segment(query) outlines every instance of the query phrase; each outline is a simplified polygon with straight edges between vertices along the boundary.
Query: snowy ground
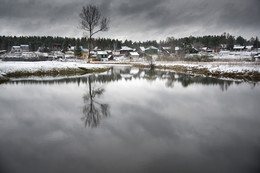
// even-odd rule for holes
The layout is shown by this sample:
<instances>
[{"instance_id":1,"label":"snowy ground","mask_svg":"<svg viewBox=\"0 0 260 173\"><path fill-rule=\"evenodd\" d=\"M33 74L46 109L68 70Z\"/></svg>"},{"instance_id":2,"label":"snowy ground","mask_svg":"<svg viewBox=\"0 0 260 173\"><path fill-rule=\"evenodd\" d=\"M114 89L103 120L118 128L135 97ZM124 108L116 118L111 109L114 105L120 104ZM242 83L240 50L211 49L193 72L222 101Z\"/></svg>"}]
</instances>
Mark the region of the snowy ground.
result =
<instances>
[{"instance_id":1,"label":"snowy ground","mask_svg":"<svg viewBox=\"0 0 260 173\"><path fill-rule=\"evenodd\" d=\"M225 72L234 72L234 73L250 71L255 71L260 72L260 65L259 63L251 62L196 62L178 61L174 61L172 62L155 62L155 65L170 66L181 66L190 67L205 68L212 72L217 71L224 73ZM141 64L143 64L142 62Z\"/></svg>"},{"instance_id":2,"label":"snowy ground","mask_svg":"<svg viewBox=\"0 0 260 173\"><path fill-rule=\"evenodd\" d=\"M55 69L59 69L74 68L83 67L91 69L98 68L103 68L111 66L122 65L124 64L112 64L114 63L119 63L116 61L103 62L98 64L88 64L83 61L69 62L52 61L32 62L4 62L0 60L0 77L3 77L5 74L20 71L24 71L35 72L39 70L44 71ZM260 64L253 62L192 62L182 61L164 62L160 62L156 61L154 65L169 66L183 66L189 68L187 69L194 67L200 69L207 69L211 72L230 73L239 73L256 72L260 73ZM127 61L124 65L129 65L138 63L148 65L148 63L143 61L135 62L131 62ZM119 61L122 63L124 61Z\"/></svg>"},{"instance_id":3,"label":"snowy ground","mask_svg":"<svg viewBox=\"0 0 260 173\"><path fill-rule=\"evenodd\" d=\"M88 64L84 61L68 62L52 61L48 61L28 62L22 62L10 61L4 62L6 61L0 61L0 74L3 75L7 73L9 73L17 71L25 71L34 72L38 70L46 71L49 70L55 69L74 68L83 67L92 69L95 68L102 68L107 66L103 64Z\"/></svg>"}]
</instances>

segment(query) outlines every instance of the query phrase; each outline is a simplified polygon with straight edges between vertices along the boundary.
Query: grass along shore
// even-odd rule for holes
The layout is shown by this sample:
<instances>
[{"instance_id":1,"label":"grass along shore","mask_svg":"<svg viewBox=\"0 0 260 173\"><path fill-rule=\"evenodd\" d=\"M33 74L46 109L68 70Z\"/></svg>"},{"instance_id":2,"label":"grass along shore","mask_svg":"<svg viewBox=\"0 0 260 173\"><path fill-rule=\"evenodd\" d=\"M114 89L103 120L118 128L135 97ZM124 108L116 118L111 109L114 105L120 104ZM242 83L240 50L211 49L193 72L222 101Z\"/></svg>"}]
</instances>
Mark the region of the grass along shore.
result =
<instances>
[{"instance_id":1,"label":"grass along shore","mask_svg":"<svg viewBox=\"0 0 260 173\"><path fill-rule=\"evenodd\" d=\"M257 69L251 68L247 68L241 64L238 65L240 66L233 66L234 69L232 69L232 64L219 64L219 66L216 65L214 68L209 62L208 65L202 65L194 63L166 64L162 64L158 63L160 64L154 64L154 68L156 69L171 70L181 73L190 74L195 74L207 76L207 77L222 78L237 80L240 80L248 82L260 82L260 71L259 73L260 66L258 65L257 64ZM133 63L134 68L135 67L142 68L148 68L152 67L148 64L138 63ZM226 66L226 68L229 67L229 69L222 68ZM239 67L241 68L236 68Z\"/></svg>"}]
</instances>

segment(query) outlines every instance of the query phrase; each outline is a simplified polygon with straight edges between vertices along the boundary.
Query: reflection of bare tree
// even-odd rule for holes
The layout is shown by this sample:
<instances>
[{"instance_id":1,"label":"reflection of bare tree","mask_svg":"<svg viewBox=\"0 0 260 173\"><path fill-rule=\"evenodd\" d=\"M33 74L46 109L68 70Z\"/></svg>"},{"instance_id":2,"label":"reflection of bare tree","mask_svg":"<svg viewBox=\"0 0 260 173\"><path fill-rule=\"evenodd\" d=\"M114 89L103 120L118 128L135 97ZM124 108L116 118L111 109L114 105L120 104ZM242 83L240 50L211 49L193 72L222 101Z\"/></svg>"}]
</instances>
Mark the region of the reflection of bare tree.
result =
<instances>
[{"instance_id":1,"label":"reflection of bare tree","mask_svg":"<svg viewBox=\"0 0 260 173\"><path fill-rule=\"evenodd\" d=\"M90 127L96 127L99 125L100 121L103 117L107 117L110 116L109 107L109 105L107 104L103 104L96 101L95 102L95 97L97 97L101 96L104 92L105 91L104 88L100 87L92 86L91 79L90 75L88 78L88 83L89 91L83 96L84 102L85 104L83 108L83 112L84 116L81 118L85 125L85 127L89 126Z\"/></svg>"}]
</instances>

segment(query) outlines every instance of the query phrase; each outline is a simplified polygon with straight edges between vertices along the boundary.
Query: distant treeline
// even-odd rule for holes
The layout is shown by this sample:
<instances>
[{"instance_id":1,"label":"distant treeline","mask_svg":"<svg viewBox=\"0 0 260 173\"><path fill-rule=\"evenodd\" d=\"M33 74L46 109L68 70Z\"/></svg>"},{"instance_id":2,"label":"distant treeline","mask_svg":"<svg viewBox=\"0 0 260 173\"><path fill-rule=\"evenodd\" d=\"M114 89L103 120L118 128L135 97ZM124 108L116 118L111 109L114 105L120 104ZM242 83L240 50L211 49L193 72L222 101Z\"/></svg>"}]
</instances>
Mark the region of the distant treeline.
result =
<instances>
[{"instance_id":1,"label":"distant treeline","mask_svg":"<svg viewBox=\"0 0 260 173\"><path fill-rule=\"evenodd\" d=\"M197 48L207 47L213 49L219 49L224 47L230 50L236 45L246 46L251 44L255 48L259 48L260 44L258 37L253 37L248 40L240 36L236 37L231 35L227 33L223 33L222 35L212 35L196 37L193 36L181 38L167 37L166 40L161 41L151 40L153 41L135 42L128 40L122 41L117 39L101 38L97 38L92 41L93 43L92 47L97 47L103 50L111 50L120 49L122 45L127 46L134 48L137 48L141 46L147 47L150 46L154 46L158 48L165 47L170 47L174 50L176 46L183 48L184 50L188 50L194 47ZM16 45L26 44L30 46L30 51L36 51L40 47L45 49L43 50L52 50L58 47L63 50L67 50L67 46L75 46L78 41L83 48L88 48L89 42L88 38L82 38L80 39L64 37L41 36L22 36L18 37L14 36L0 36L0 50L5 50L10 51L12 46L18 46Z\"/></svg>"}]
</instances>

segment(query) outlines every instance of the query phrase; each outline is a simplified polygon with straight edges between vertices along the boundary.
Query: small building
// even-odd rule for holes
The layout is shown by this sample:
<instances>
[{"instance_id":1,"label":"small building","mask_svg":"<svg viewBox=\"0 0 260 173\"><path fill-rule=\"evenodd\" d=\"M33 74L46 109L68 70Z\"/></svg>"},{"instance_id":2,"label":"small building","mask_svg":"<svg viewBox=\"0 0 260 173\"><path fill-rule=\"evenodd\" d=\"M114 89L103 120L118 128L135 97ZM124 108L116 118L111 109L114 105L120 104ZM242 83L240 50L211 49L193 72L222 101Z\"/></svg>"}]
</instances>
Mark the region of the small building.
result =
<instances>
[{"instance_id":1,"label":"small building","mask_svg":"<svg viewBox=\"0 0 260 173\"><path fill-rule=\"evenodd\" d=\"M83 60L87 61L88 55L88 49L82 49L81 54L83 55L79 58L81 59L85 59Z\"/></svg>"},{"instance_id":2,"label":"small building","mask_svg":"<svg viewBox=\"0 0 260 173\"><path fill-rule=\"evenodd\" d=\"M29 45L21 45L19 46L12 46L11 51L12 53L23 52L29 52Z\"/></svg>"},{"instance_id":3,"label":"small building","mask_svg":"<svg viewBox=\"0 0 260 173\"><path fill-rule=\"evenodd\" d=\"M20 45L21 51L24 52L29 52L29 45Z\"/></svg>"},{"instance_id":4,"label":"small building","mask_svg":"<svg viewBox=\"0 0 260 173\"><path fill-rule=\"evenodd\" d=\"M145 53L150 54L158 54L158 48L154 47L155 46L151 46L147 48L146 47Z\"/></svg>"},{"instance_id":5,"label":"small building","mask_svg":"<svg viewBox=\"0 0 260 173\"><path fill-rule=\"evenodd\" d=\"M105 51L97 51L97 57L101 59L103 58L107 58L108 56L107 52Z\"/></svg>"},{"instance_id":6,"label":"small building","mask_svg":"<svg viewBox=\"0 0 260 173\"><path fill-rule=\"evenodd\" d=\"M138 52L130 52L130 58L139 58L139 56Z\"/></svg>"},{"instance_id":7,"label":"small building","mask_svg":"<svg viewBox=\"0 0 260 173\"><path fill-rule=\"evenodd\" d=\"M249 45L245 47L246 50L251 51L252 50L254 46L253 45Z\"/></svg>"},{"instance_id":8,"label":"small building","mask_svg":"<svg viewBox=\"0 0 260 173\"><path fill-rule=\"evenodd\" d=\"M241 51L245 50L245 46L235 45L234 44L233 50L236 51Z\"/></svg>"},{"instance_id":9,"label":"small building","mask_svg":"<svg viewBox=\"0 0 260 173\"><path fill-rule=\"evenodd\" d=\"M123 55L129 56L131 51L132 52L135 50L127 46L122 46L120 50L120 54Z\"/></svg>"}]
</instances>

